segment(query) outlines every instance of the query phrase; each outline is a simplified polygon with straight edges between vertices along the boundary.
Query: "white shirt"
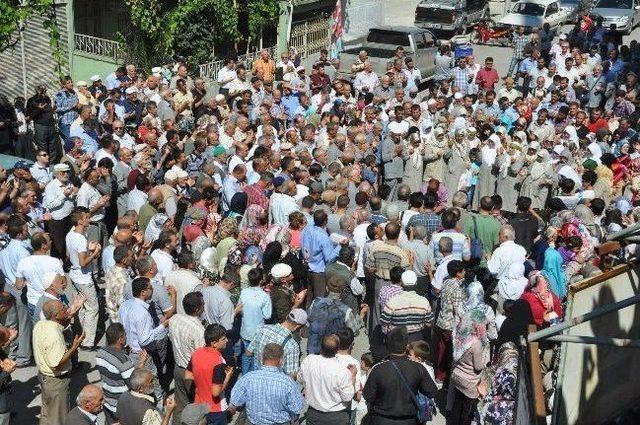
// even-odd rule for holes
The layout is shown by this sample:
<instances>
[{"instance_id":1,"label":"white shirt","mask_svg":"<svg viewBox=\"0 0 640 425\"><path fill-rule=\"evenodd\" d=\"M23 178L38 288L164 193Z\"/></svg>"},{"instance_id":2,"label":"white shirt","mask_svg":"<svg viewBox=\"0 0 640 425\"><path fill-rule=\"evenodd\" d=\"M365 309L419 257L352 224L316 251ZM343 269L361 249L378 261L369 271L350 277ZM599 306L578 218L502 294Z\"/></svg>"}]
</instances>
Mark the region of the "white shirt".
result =
<instances>
[{"instance_id":1,"label":"white shirt","mask_svg":"<svg viewBox=\"0 0 640 425\"><path fill-rule=\"evenodd\" d=\"M17 267L16 278L23 278L27 286L27 300L29 304L36 305L43 294L45 290L42 285L42 278L46 273L53 272L64 276L64 272L61 260L47 255L31 255L20 260Z\"/></svg>"},{"instance_id":2,"label":"white shirt","mask_svg":"<svg viewBox=\"0 0 640 425\"><path fill-rule=\"evenodd\" d=\"M245 163L245 161L237 155L235 153L230 159L228 163L228 170L233 171L236 166ZM249 170L247 168L247 174Z\"/></svg>"},{"instance_id":3,"label":"white shirt","mask_svg":"<svg viewBox=\"0 0 640 425\"><path fill-rule=\"evenodd\" d=\"M78 191L76 200L77 206L82 206L90 209L94 207L98 202L102 196L99 191L88 183L84 182ZM99 222L103 220L105 215L105 207L103 206L93 213L90 219L93 222Z\"/></svg>"},{"instance_id":4,"label":"white shirt","mask_svg":"<svg viewBox=\"0 0 640 425\"><path fill-rule=\"evenodd\" d=\"M448 272L447 267L450 261L455 260L454 255L450 254L445 256L437 267L434 276L434 280L432 286L439 291L442 289L443 284L444 280L448 277Z\"/></svg>"},{"instance_id":5,"label":"white shirt","mask_svg":"<svg viewBox=\"0 0 640 425\"><path fill-rule=\"evenodd\" d=\"M134 210L138 214L140 209L147 201L148 195L144 192L135 188L128 193L127 210Z\"/></svg>"},{"instance_id":6,"label":"white shirt","mask_svg":"<svg viewBox=\"0 0 640 425\"><path fill-rule=\"evenodd\" d=\"M356 360L352 355L346 354L336 353L336 357L339 361L347 369L349 365L353 365L356 369L356 381L357 383L361 375L361 370L360 361ZM359 402L352 400L351 405L351 410L355 410Z\"/></svg>"},{"instance_id":7,"label":"white shirt","mask_svg":"<svg viewBox=\"0 0 640 425\"><path fill-rule=\"evenodd\" d=\"M365 276L363 264L364 264L364 247L368 239L367 229L371 222L366 222L355 226L353 233L353 240L355 247L357 255L357 261L356 276L361 278Z\"/></svg>"},{"instance_id":8,"label":"white shirt","mask_svg":"<svg viewBox=\"0 0 640 425\"><path fill-rule=\"evenodd\" d=\"M40 184L48 184L53 178L52 173L49 166L43 166L36 162L31 166L30 171L34 179Z\"/></svg>"},{"instance_id":9,"label":"white shirt","mask_svg":"<svg viewBox=\"0 0 640 425\"><path fill-rule=\"evenodd\" d=\"M151 257L155 260L158 271L155 278L159 279L163 281L170 272L174 270L174 264L172 256L166 252L160 249L156 249L151 253Z\"/></svg>"},{"instance_id":10,"label":"white shirt","mask_svg":"<svg viewBox=\"0 0 640 425\"><path fill-rule=\"evenodd\" d=\"M525 248L517 244L513 241L505 241L496 249L494 251L490 259L487 264L489 271L493 274L495 274L498 280L504 279L507 277L511 264L518 262L524 263L526 259L526 252Z\"/></svg>"},{"instance_id":11,"label":"white shirt","mask_svg":"<svg viewBox=\"0 0 640 425\"><path fill-rule=\"evenodd\" d=\"M128 149L133 150L134 147L136 143L132 136L126 132L122 135L124 136L119 136L115 133L113 133L113 139L119 142L120 146L120 148L124 148L123 147Z\"/></svg>"},{"instance_id":12,"label":"white shirt","mask_svg":"<svg viewBox=\"0 0 640 425\"><path fill-rule=\"evenodd\" d=\"M230 69L226 66L225 66L220 69L218 73L217 78L218 83L222 84L224 80L225 81L230 79L232 80L222 85L223 88L228 89L229 89L232 82L237 76L236 70L234 69Z\"/></svg>"},{"instance_id":13,"label":"white shirt","mask_svg":"<svg viewBox=\"0 0 640 425\"><path fill-rule=\"evenodd\" d=\"M68 185L63 185L57 178L47 184L44 191L43 205L51 214L53 220L62 220L70 215L74 208L74 203L72 198L68 197L64 194L64 191ZM68 186L71 186L70 182Z\"/></svg>"},{"instance_id":14,"label":"white shirt","mask_svg":"<svg viewBox=\"0 0 640 425\"><path fill-rule=\"evenodd\" d=\"M379 84L379 79L375 72L368 73L364 71L362 71L358 73L357 72L354 82L353 81L354 88L360 92L365 91L362 89L367 88L371 94Z\"/></svg>"},{"instance_id":15,"label":"white shirt","mask_svg":"<svg viewBox=\"0 0 640 425\"><path fill-rule=\"evenodd\" d=\"M102 148L96 152L95 157L95 161L96 165L98 164L100 160L106 157L107 158L111 159L114 165L117 164L118 161L114 155L106 151Z\"/></svg>"},{"instance_id":16,"label":"white shirt","mask_svg":"<svg viewBox=\"0 0 640 425\"><path fill-rule=\"evenodd\" d=\"M203 283L195 272L187 269L180 269L180 268L172 271L167 275L164 281L165 286L174 286L176 290L176 312L184 314L184 308L182 304L184 297L187 293L194 292L198 287L203 285Z\"/></svg>"},{"instance_id":17,"label":"white shirt","mask_svg":"<svg viewBox=\"0 0 640 425\"><path fill-rule=\"evenodd\" d=\"M337 357L330 358L326 358L320 355L313 354L308 356L302 361L298 375L298 380L303 386L306 400L308 405L312 408L322 412L335 412L345 410L350 404L353 398L355 391L355 387L351 379L351 373Z\"/></svg>"},{"instance_id":18,"label":"white shirt","mask_svg":"<svg viewBox=\"0 0 640 425\"><path fill-rule=\"evenodd\" d=\"M287 226L289 223L289 214L300 209L292 196L279 193L273 193L269 205L269 210L270 224L274 223L283 226Z\"/></svg>"},{"instance_id":19,"label":"white shirt","mask_svg":"<svg viewBox=\"0 0 640 425\"><path fill-rule=\"evenodd\" d=\"M394 120L387 125L389 132L406 134L408 132L409 128L409 124L405 121L398 122Z\"/></svg>"},{"instance_id":20,"label":"white shirt","mask_svg":"<svg viewBox=\"0 0 640 425\"><path fill-rule=\"evenodd\" d=\"M68 254L71 263L71 267L69 272L69 276L74 283L85 285L93 284L92 276L93 266L93 262L91 261L84 267L80 267L79 253L86 253L88 249L88 242L84 235L75 232L75 226L66 236L65 240L66 242L67 256Z\"/></svg>"}]
</instances>

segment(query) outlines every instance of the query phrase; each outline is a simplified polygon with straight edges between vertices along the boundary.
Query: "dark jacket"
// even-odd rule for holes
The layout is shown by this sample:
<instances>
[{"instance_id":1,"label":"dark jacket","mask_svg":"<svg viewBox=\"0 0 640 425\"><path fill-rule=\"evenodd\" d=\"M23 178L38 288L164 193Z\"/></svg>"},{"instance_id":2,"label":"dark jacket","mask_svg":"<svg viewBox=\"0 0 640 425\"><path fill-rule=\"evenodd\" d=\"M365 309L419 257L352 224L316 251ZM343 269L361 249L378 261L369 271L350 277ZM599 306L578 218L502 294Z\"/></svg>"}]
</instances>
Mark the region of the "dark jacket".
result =
<instances>
[{"instance_id":1,"label":"dark jacket","mask_svg":"<svg viewBox=\"0 0 640 425\"><path fill-rule=\"evenodd\" d=\"M95 423L84 413L77 407L76 407L70 411L67 416L65 424L68 425L95 425Z\"/></svg>"},{"instance_id":2,"label":"dark jacket","mask_svg":"<svg viewBox=\"0 0 640 425\"><path fill-rule=\"evenodd\" d=\"M419 363L408 360L405 356L396 356L392 355L387 360L375 365L370 373L363 391L363 395L369 407L369 414L373 416L401 420L408 420L415 419L417 410L410 393L407 389L391 362L395 363L407 382L413 394L420 392L429 397L435 398L437 394L437 388L428 373L425 367Z\"/></svg>"}]
</instances>

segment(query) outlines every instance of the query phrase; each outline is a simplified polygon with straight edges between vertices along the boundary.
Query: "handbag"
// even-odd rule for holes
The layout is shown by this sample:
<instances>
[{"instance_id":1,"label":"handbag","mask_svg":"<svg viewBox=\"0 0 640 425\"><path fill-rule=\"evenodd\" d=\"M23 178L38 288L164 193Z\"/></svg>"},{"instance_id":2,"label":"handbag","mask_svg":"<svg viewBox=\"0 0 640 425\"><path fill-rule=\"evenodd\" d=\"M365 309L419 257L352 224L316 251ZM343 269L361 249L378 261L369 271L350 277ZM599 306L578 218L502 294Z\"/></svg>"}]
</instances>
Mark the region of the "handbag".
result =
<instances>
[{"instance_id":1,"label":"handbag","mask_svg":"<svg viewBox=\"0 0 640 425\"><path fill-rule=\"evenodd\" d=\"M479 260L483 258L484 254L483 248L483 244L482 240L478 236L478 230L476 218L475 214L472 218L474 233L473 237L470 242L470 258L474 260Z\"/></svg>"},{"instance_id":2,"label":"handbag","mask_svg":"<svg viewBox=\"0 0 640 425\"><path fill-rule=\"evenodd\" d=\"M431 399L418 391L418 393L414 394L404 376L397 366L393 361L389 361L395 370L404 386L411 396L413 402L416 406L416 418L419 424L423 424L432 420L436 412L435 407L435 402Z\"/></svg>"}]
</instances>

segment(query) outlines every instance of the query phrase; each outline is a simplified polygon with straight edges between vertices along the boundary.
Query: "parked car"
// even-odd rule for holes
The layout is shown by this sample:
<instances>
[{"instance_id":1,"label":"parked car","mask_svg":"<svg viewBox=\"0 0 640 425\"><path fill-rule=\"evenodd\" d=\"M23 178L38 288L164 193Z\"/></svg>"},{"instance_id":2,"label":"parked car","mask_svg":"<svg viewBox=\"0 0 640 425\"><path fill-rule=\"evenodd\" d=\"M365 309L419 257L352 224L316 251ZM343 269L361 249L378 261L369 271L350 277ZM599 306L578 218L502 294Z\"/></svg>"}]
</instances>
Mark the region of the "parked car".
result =
<instances>
[{"instance_id":1,"label":"parked car","mask_svg":"<svg viewBox=\"0 0 640 425\"><path fill-rule=\"evenodd\" d=\"M433 30L450 31L457 33L463 33L471 26L482 20L486 20L490 18L490 12L489 5L487 0L444 0L440 1L424 0L417 5L415 13L415 25L421 28L425 28Z\"/></svg>"},{"instance_id":2,"label":"parked car","mask_svg":"<svg viewBox=\"0 0 640 425\"><path fill-rule=\"evenodd\" d=\"M629 35L635 27L640 23L640 0L602 0L598 2L593 10L593 13L603 17L603 24L606 28L615 23L617 30Z\"/></svg>"},{"instance_id":3,"label":"parked car","mask_svg":"<svg viewBox=\"0 0 640 425\"><path fill-rule=\"evenodd\" d=\"M435 56L437 51L438 41L429 30L415 27L395 26L384 26L370 29L366 41L362 46L345 49L339 55L340 63L337 75L341 78L351 80L356 76L351 69L352 64L356 61L360 50L366 50L374 71L378 76L382 76L392 67L396 49L399 45L404 48L405 54L412 57L416 68L421 71L423 82L431 78L435 71Z\"/></svg>"},{"instance_id":4,"label":"parked car","mask_svg":"<svg viewBox=\"0 0 640 425\"><path fill-rule=\"evenodd\" d=\"M555 0L525 0L517 2L512 8L511 11L498 21L499 25L513 27L524 26L528 33L534 28L541 28L544 23L549 23L552 29L556 29L563 24L573 19L576 11L561 7L560 1Z\"/></svg>"}]
</instances>

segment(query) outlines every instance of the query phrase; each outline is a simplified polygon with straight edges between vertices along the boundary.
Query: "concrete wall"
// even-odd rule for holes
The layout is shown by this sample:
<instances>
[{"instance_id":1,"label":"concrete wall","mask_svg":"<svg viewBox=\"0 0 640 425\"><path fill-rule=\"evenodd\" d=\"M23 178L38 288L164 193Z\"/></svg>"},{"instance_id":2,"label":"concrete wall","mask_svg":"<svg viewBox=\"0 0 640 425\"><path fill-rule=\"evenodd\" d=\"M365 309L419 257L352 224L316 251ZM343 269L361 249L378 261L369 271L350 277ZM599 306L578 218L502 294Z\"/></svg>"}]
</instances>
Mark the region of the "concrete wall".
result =
<instances>
[{"instance_id":1,"label":"concrete wall","mask_svg":"<svg viewBox=\"0 0 640 425\"><path fill-rule=\"evenodd\" d=\"M117 65L104 59L99 59L87 56L83 56L82 53L75 52L72 61L72 76L74 81L83 80L90 84L89 78L93 75L98 74L102 76L103 82L105 77L116 69Z\"/></svg>"}]
</instances>

